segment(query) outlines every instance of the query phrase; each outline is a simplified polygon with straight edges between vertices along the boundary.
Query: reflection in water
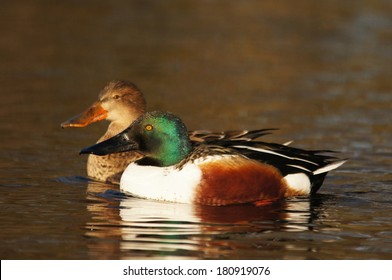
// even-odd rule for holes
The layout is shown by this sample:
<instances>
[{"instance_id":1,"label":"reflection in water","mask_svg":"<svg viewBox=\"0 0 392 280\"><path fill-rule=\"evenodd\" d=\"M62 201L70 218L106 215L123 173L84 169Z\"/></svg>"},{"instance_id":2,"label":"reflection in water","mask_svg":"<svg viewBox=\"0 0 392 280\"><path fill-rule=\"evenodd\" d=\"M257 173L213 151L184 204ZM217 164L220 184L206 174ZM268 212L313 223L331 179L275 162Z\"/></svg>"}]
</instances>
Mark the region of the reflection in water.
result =
<instances>
[{"instance_id":1,"label":"reflection in water","mask_svg":"<svg viewBox=\"0 0 392 280\"><path fill-rule=\"evenodd\" d=\"M217 207L160 202L127 197L117 191L116 187L95 182L91 182L88 186L88 210L92 215L92 219L86 226L86 236L91 237L90 250L93 258L117 258L120 251L123 258L202 258L206 259L213 258L235 259L243 255L249 258L257 258L270 250L297 250L306 251L310 248L301 248L301 245L292 245L293 242L281 243L284 233L298 233L312 231L315 220L318 216L315 204L319 204L320 200L311 200L307 198L296 198L265 206L259 207L249 204Z\"/></svg>"}]
</instances>

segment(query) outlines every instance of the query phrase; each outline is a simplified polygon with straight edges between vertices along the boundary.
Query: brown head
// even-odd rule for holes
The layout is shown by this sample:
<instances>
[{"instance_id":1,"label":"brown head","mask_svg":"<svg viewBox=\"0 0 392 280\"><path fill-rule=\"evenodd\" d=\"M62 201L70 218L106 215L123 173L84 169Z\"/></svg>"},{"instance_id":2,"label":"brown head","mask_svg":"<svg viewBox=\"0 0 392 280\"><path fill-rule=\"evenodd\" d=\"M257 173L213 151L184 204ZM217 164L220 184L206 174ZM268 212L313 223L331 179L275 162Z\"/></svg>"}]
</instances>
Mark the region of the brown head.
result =
<instances>
[{"instance_id":1,"label":"brown head","mask_svg":"<svg viewBox=\"0 0 392 280\"><path fill-rule=\"evenodd\" d=\"M105 119L111 122L111 126L118 127L118 129L126 128L137 118L145 112L146 103L143 94L133 83L122 80L116 80L108 83L100 93L97 101L93 103L90 107L80 114L62 123L61 127L65 128L72 127L84 127L92 123L100 121Z\"/></svg>"}]
</instances>

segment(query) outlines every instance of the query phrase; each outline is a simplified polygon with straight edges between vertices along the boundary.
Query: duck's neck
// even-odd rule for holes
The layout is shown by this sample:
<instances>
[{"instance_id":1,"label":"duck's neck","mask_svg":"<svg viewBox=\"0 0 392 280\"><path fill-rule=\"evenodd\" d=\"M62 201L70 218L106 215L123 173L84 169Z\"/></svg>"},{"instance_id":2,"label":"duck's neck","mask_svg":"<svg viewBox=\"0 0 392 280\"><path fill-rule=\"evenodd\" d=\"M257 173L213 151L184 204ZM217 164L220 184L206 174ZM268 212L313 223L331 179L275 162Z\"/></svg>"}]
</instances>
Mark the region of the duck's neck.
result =
<instances>
[{"instance_id":1,"label":"duck's neck","mask_svg":"<svg viewBox=\"0 0 392 280\"><path fill-rule=\"evenodd\" d=\"M187 157L191 151L192 148L189 140L186 136L182 138L177 139L173 139L170 141L166 141L161 147L158 151L159 155L159 161L161 166L169 166L177 164Z\"/></svg>"},{"instance_id":2,"label":"duck's neck","mask_svg":"<svg viewBox=\"0 0 392 280\"><path fill-rule=\"evenodd\" d=\"M98 141L98 143L108 139L118 134L126 129L131 123L132 122L114 122L114 121L110 123L106 132Z\"/></svg>"}]
</instances>

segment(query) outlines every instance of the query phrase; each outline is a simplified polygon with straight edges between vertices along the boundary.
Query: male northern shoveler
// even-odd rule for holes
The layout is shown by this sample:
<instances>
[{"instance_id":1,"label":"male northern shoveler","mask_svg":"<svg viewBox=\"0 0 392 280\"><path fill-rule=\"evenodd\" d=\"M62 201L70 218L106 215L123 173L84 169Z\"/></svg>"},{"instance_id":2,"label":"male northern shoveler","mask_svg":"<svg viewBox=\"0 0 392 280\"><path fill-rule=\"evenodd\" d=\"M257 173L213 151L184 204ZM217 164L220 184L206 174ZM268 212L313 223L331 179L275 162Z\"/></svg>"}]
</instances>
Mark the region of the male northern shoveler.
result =
<instances>
[{"instance_id":1,"label":"male northern shoveler","mask_svg":"<svg viewBox=\"0 0 392 280\"><path fill-rule=\"evenodd\" d=\"M102 142L123 131L134 121L146 111L146 102L142 93L135 84L124 80L116 80L108 83L100 93L97 101L82 113L62 123L61 127L65 128L74 127L85 127L92 123L104 120L110 121L107 131L96 143ZM119 153L102 156L89 155L87 162L87 175L97 180L106 182L119 183L122 173L129 164L141 157L137 152L133 151ZM207 131L192 131L188 133L192 143L210 142L220 140L245 140L250 141L263 135L268 134L269 129L254 131L230 131L214 133Z\"/></svg>"},{"instance_id":2,"label":"male northern shoveler","mask_svg":"<svg viewBox=\"0 0 392 280\"><path fill-rule=\"evenodd\" d=\"M144 156L127 167L121 178L120 189L137 197L166 201L186 203L193 203L217 206L252 202L258 205L286 197L315 193L320 187L327 173L343 164L345 161L321 154L327 151L308 151L277 144L245 139L212 141L208 143L192 144L190 140L184 123L173 114L156 111L142 115L128 128L119 134L103 142L81 150L81 154L105 155L119 152L136 151Z\"/></svg>"}]
</instances>

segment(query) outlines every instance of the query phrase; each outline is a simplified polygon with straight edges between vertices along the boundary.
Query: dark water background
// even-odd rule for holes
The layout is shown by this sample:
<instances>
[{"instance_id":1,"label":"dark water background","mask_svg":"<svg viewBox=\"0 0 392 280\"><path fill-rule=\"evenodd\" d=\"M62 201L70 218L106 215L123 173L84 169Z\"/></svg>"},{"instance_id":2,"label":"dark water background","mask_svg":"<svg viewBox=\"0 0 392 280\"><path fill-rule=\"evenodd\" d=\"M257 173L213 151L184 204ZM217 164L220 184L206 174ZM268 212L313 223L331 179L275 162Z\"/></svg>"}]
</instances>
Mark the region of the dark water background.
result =
<instances>
[{"instance_id":1,"label":"dark water background","mask_svg":"<svg viewBox=\"0 0 392 280\"><path fill-rule=\"evenodd\" d=\"M388 0L215 1L211 0L177 1L5 1L0 3L0 225L0 259L312 259L392 259L392 159L392 2ZM111 79L127 79L136 83L145 93L150 109L168 110L180 115L191 129L225 130L276 127L282 128L265 140L281 142L294 140L294 145L304 148L337 150L351 160L330 175L316 197L290 199L278 205L257 208L247 205L227 207L199 207L134 199L120 194L116 186L91 182L84 179L86 157L78 156L79 149L95 142L105 130L107 123L97 124L85 129L61 130L60 123L84 109L94 101L102 87Z\"/></svg>"}]
</instances>

